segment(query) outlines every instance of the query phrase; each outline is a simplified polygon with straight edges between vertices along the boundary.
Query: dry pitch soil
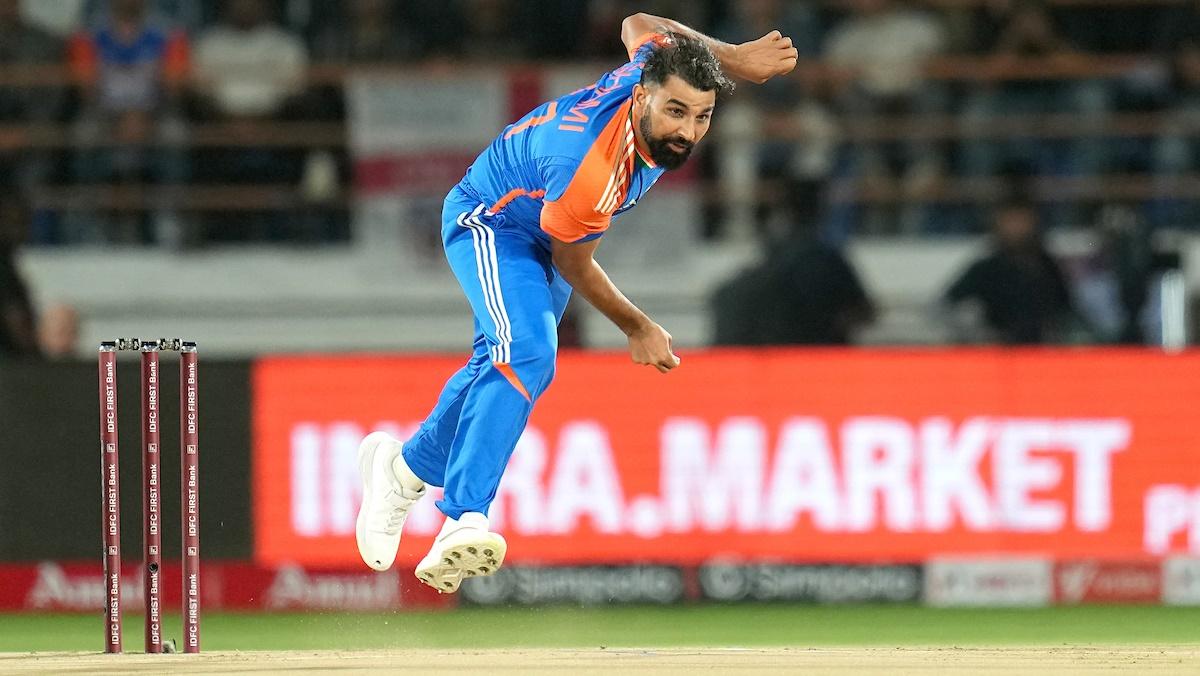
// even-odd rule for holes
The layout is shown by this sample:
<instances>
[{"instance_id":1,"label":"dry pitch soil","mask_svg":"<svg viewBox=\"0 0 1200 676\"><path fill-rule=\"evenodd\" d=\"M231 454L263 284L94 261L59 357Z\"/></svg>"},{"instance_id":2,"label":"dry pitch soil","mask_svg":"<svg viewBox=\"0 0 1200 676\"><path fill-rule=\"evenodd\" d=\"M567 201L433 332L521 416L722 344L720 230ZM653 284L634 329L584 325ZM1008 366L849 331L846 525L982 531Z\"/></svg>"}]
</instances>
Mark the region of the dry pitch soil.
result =
<instances>
[{"instance_id":1,"label":"dry pitch soil","mask_svg":"<svg viewBox=\"0 0 1200 676\"><path fill-rule=\"evenodd\" d=\"M411 674L497 673L512 674L681 674L699 672L727 674L911 674L933 673L1010 676L1017 674L1200 674L1200 645L1183 646L940 648L696 649L529 649L462 651L421 650L208 652L197 655L107 655L92 653L0 653L0 674L35 674L218 673L279 674L303 671L354 674L406 673Z\"/></svg>"}]
</instances>

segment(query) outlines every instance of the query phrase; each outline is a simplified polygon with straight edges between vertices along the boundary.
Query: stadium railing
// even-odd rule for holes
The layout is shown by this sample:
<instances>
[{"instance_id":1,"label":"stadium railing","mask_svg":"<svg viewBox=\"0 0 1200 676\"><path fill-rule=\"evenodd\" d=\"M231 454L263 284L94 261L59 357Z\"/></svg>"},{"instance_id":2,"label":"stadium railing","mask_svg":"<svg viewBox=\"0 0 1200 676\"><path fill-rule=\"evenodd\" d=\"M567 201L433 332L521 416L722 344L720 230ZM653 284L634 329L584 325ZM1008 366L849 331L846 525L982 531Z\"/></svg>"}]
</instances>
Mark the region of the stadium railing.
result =
<instances>
[{"instance_id":1,"label":"stadium railing","mask_svg":"<svg viewBox=\"0 0 1200 676\"><path fill-rule=\"evenodd\" d=\"M1106 113L1084 119L1074 114L1039 114L998 117L966 123L960 114L918 117L902 115L841 118L840 141L855 143L900 139L963 141L1017 136L1062 139L1090 137L1151 138L1162 134L1169 117L1173 134L1200 132L1200 120L1184 121L1167 113ZM52 210L99 208L126 211L152 210L170 202L171 208L196 211L273 209L303 203L297 187L286 185L96 185L43 186L33 195L36 207ZM926 63L925 74L930 81L970 83L1034 80L1111 79L1168 67L1163 57L1148 54L1080 55L1065 57L1006 59L958 55L935 58ZM183 148L258 147L297 149L345 149L348 134L342 122L264 122L189 124ZM1035 182L1041 194L1054 199L1094 199L1098 197L1200 199L1200 173L1165 176L1144 172L1081 177L1042 177ZM11 123L0 125L0 152L17 153L26 150L70 150L78 148L68 123ZM442 78L476 69L464 66L411 67L316 64L310 69L308 81L311 86L338 86L354 73L427 73ZM994 199L1000 187L996 179L947 176L919 196L923 201L984 202ZM0 87L69 87L75 85L68 70L58 66L0 67ZM845 180L833 180L828 188L832 201L872 203L912 199L912 195L887 184L864 185ZM803 61L792 76L805 81L845 82L855 74L817 61ZM1058 0L1057 4L1093 5L1101 0ZM116 146L119 142L107 138L87 147ZM939 5L978 4L973 2L940 0ZM546 66L514 65L513 70ZM332 205L342 207L346 199L337 198Z\"/></svg>"}]
</instances>

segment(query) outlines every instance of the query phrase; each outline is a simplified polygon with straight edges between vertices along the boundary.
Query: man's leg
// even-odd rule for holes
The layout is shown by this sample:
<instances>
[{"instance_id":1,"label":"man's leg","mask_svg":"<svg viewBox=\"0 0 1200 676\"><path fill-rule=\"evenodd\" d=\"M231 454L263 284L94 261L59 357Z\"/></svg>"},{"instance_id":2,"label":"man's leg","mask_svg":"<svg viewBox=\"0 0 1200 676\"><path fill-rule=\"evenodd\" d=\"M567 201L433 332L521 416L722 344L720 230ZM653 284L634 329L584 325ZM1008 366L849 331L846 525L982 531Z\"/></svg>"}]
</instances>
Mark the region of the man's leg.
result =
<instances>
[{"instance_id":1,"label":"man's leg","mask_svg":"<svg viewBox=\"0 0 1200 676\"><path fill-rule=\"evenodd\" d=\"M461 412L468 390L489 360L488 344L476 319L475 330L474 352L469 361L448 380L433 410L421 425L417 432L403 445L403 460L415 475L428 484L443 487L451 443L458 426Z\"/></svg>"},{"instance_id":2,"label":"man's leg","mask_svg":"<svg viewBox=\"0 0 1200 676\"><path fill-rule=\"evenodd\" d=\"M499 229L481 207L458 216L455 227L443 232L449 262L472 306L487 343L488 358L466 388L446 465L444 498L437 505L448 518L430 553L417 568L418 578L441 591L455 591L464 576L491 574L503 561L506 545L499 535L488 532L486 513L498 488L502 474L526 424L534 403L553 378L557 341L556 327L560 310L551 289L552 270L546 253L521 232Z\"/></svg>"},{"instance_id":3,"label":"man's leg","mask_svg":"<svg viewBox=\"0 0 1200 676\"><path fill-rule=\"evenodd\" d=\"M408 443L404 445L384 432L373 432L362 441L358 450L358 463L362 481L363 497L356 524L356 537L360 556L369 567L381 571L390 568L395 558L408 511L426 493L425 484L443 485L450 446L467 392L490 357L487 341L477 316L475 323L474 356L446 384L434 409ZM476 207L474 202L464 203L452 191L443 208L443 229L448 232L457 231L459 215Z\"/></svg>"},{"instance_id":4,"label":"man's leg","mask_svg":"<svg viewBox=\"0 0 1200 676\"><path fill-rule=\"evenodd\" d=\"M447 381L433 410L410 439L403 446L403 459L412 472L424 482L436 486L444 486L451 445L459 425L459 420L468 391L490 361L490 348L477 319L475 329L474 352L469 361ZM556 273L550 285L551 307L557 324L562 317L572 292L570 286Z\"/></svg>"},{"instance_id":5,"label":"man's leg","mask_svg":"<svg viewBox=\"0 0 1200 676\"><path fill-rule=\"evenodd\" d=\"M557 321L562 308L556 306L550 280L553 275L543 252L521 234L495 230L484 213L464 214L457 230L446 233L446 251L455 275L461 283L486 338L489 358L466 391L455 436L450 444L444 497L437 505L448 517L457 518L465 512L487 513L503 472L522 432L535 402L554 377L554 360L558 347Z\"/></svg>"},{"instance_id":6,"label":"man's leg","mask_svg":"<svg viewBox=\"0 0 1200 676\"><path fill-rule=\"evenodd\" d=\"M409 441L404 444L403 460L415 475L425 482L437 486L446 486L446 474L451 450L468 393L475 382L484 377L490 365L503 373L510 368L515 376L518 368L532 383L542 378L537 372L545 369L547 364L535 365L538 360L529 358L534 350L521 350L515 363L497 365L493 360L493 348L501 342L494 329L489 329L494 337L489 339L483 326L496 326L490 314L499 311L499 306L488 302L484 295L471 231L457 222L470 212L463 211L453 217L454 229L447 228L448 255L469 299L478 292L478 300L484 307L476 309L474 351L469 362L448 380L434 409ZM556 326L561 318L571 294L571 287L538 256L536 248L519 239L511 241L506 236L496 249L510 255L496 259L503 287L516 286L523 277L540 297L542 284L548 284L550 308ZM505 315L512 322L512 297L515 292L525 296L525 289L516 288L503 295ZM531 262L515 266L518 272L504 273L510 266L509 258L532 258ZM544 310L540 301L537 305L535 322L544 330ZM551 336L556 351L557 332L551 331ZM551 352L548 367L553 370L553 356ZM548 385L548 381L537 388L539 393Z\"/></svg>"}]
</instances>

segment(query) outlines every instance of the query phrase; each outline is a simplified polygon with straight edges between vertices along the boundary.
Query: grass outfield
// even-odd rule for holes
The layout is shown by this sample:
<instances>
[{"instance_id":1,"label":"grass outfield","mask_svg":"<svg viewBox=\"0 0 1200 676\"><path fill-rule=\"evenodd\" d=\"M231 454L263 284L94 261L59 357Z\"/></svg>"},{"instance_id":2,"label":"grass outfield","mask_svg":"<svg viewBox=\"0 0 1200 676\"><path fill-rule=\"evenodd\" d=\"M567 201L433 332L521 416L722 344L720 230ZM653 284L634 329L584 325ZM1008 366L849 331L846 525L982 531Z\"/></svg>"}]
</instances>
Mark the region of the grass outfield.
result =
<instances>
[{"instance_id":1,"label":"grass outfield","mask_svg":"<svg viewBox=\"0 0 1200 676\"><path fill-rule=\"evenodd\" d=\"M304 614L251 614L213 613L202 616L202 644L204 651L261 650L351 650L429 648L446 649L515 648L684 647L777 646L803 648L819 646L928 646L951 647L1020 645L1041 646L1171 645L1200 646L1200 607L1092 606L1028 609L933 609L916 606L687 605L666 607L544 608L481 608L377 614L310 613ZM99 651L102 646L103 623L100 615L0 615L0 652L59 651ZM142 650L141 615L125 614L124 643L130 653ZM179 617L166 615L165 637L180 637Z\"/></svg>"}]
</instances>

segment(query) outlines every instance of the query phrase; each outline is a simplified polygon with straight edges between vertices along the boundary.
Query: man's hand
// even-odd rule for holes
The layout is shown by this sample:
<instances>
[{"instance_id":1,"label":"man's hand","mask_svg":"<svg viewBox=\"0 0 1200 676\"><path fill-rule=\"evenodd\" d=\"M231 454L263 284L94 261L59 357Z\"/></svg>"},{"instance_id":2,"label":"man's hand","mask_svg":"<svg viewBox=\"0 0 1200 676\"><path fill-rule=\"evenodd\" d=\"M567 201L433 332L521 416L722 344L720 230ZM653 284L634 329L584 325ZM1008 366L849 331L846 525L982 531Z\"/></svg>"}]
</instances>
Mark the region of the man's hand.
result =
<instances>
[{"instance_id":1,"label":"man's hand","mask_svg":"<svg viewBox=\"0 0 1200 676\"><path fill-rule=\"evenodd\" d=\"M629 346L632 360L637 364L654 366L660 373L666 373L680 364L680 360L672 351L671 346L672 336L655 322L647 320L645 324L628 335Z\"/></svg>"},{"instance_id":2,"label":"man's hand","mask_svg":"<svg viewBox=\"0 0 1200 676\"><path fill-rule=\"evenodd\" d=\"M755 83L760 84L775 76L789 73L797 66L798 50L792 46L792 39L784 36L776 29L758 39L740 44L734 47L736 55L728 65L737 67L732 72L739 77Z\"/></svg>"}]
</instances>

